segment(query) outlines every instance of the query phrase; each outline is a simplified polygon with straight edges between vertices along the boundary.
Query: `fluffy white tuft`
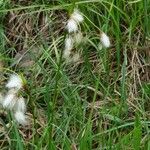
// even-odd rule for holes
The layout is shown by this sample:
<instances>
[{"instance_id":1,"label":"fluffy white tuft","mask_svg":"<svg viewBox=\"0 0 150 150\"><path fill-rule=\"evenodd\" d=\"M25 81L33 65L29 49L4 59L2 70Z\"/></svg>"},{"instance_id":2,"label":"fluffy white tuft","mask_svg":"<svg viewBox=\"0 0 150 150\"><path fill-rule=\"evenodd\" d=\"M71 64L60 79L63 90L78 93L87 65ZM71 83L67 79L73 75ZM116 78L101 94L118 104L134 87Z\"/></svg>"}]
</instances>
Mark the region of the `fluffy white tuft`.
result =
<instances>
[{"instance_id":1,"label":"fluffy white tuft","mask_svg":"<svg viewBox=\"0 0 150 150\"><path fill-rule=\"evenodd\" d=\"M75 9L72 15L71 14L71 18L75 20L75 21L79 23L83 21L84 19L79 10Z\"/></svg>"},{"instance_id":2,"label":"fluffy white tuft","mask_svg":"<svg viewBox=\"0 0 150 150\"><path fill-rule=\"evenodd\" d=\"M76 21L74 19L70 18L67 23L66 28L67 29L69 33L76 32L78 29L78 25Z\"/></svg>"},{"instance_id":3,"label":"fluffy white tuft","mask_svg":"<svg viewBox=\"0 0 150 150\"><path fill-rule=\"evenodd\" d=\"M83 38L83 36L81 32L77 32L79 33L75 33L74 38L76 44L80 44L82 42Z\"/></svg>"},{"instance_id":4,"label":"fluffy white tuft","mask_svg":"<svg viewBox=\"0 0 150 150\"><path fill-rule=\"evenodd\" d=\"M73 48L73 42L74 44L72 37L68 36L65 40L65 47L63 55L64 58L68 58L70 56L72 48Z\"/></svg>"},{"instance_id":5,"label":"fluffy white tuft","mask_svg":"<svg viewBox=\"0 0 150 150\"><path fill-rule=\"evenodd\" d=\"M14 110L17 111L25 113L26 109L26 106L25 101L23 97L19 97L21 98L18 98L15 105Z\"/></svg>"},{"instance_id":6,"label":"fluffy white tuft","mask_svg":"<svg viewBox=\"0 0 150 150\"><path fill-rule=\"evenodd\" d=\"M10 88L15 88L19 90L20 89L23 87L23 82L20 76L15 74L14 74L12 75L11 75L9 80L7 84L6 85L7 88L12 89Z\"/></svg>"},{"instance_id":7,"label":"fluffy white tuft","mask_svg":"<svg viewBox=\"0 0 150 150\"><path fill-rule=\"evenodd\" d=\"M108 36L103 32L101 35L100 39L103 46L106 48L110 47L110 40Z\"/></svg>"},{"instance_id":8,"label":"fluffy white tuft","mask_svg":"<svg viewBox=\"0 0 150 150\"><path fill-rule=\"evenodd\" d=\"M19 111L15 112L14 116L17 122L22 125L26 125L27 123L26 117L24 113L22 112Z\"/></svg>"},{"instance_id":9,"label":"fluffy white tuft","mask_svg":"<svg viewBox=\"0 0 150 150\"><path fill-rule=\"evenodd\" d=\"M68 31L70 33L78 31L78 24L82 22L84 19L83 17L79 11L80 10L75 9L73 13L71 14L70 18L67 23L66 28Z\"/></svg>"},{"instance_id":10,"label":"fluffy white tuft","mask_svg":"<svg viewBox=\"0 0 150 150\"><path fill-rule=\"evenodd\" d=\"M8 91L8 92L4 98L2 102L2 106L5 108L12 110L14 107L16 103L17 98L16 95L15 91L13 90L12 90Z\"/></svg>"}]
</instances>

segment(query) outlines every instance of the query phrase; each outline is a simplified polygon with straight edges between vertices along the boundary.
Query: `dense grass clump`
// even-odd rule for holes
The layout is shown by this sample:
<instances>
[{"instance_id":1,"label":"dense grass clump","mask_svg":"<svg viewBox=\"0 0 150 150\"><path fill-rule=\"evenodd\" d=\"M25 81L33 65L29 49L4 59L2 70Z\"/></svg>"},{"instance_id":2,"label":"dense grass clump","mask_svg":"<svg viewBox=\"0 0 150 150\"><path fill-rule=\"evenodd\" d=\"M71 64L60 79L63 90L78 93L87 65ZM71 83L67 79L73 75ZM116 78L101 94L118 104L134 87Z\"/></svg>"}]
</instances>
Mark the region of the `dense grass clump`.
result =
<instances>
[{"instance_id":1,"label":"dense grass clump","mask_svg":"<svg viewBox=\"0 0 150 150\"><path fill-rule=\"evenodd\" d=\"M30 0L26 1L18 0L3 0L0 4L0 16L1 20L0 25L0 101L2 101L4 96L7 92L6 83L10 75L14 73L20 74L24 80L25 85L18 95L22 95L26 99L27 108L26 115L29 123L25 126L19 125L15 120L12 111L2 108L0 112L0 149L46 149L51 150L55 149L74 150L78 149L82 150L117 149L127 150L132 149L138 150L143 149L150 149L150 138L149 134L150 116L150 41L150 1L146 0L128 1L118 0L50 0ZM78 9L84 19L76 20L77 26L77 32L71 32L66 27L68 20L75 9ZM68 49L70 55L64 56L65 41L67 37L74 40L72 44ZM101 41L101 33L105 33L111 44L104 45Z\"/></svg>"}]
</instances>

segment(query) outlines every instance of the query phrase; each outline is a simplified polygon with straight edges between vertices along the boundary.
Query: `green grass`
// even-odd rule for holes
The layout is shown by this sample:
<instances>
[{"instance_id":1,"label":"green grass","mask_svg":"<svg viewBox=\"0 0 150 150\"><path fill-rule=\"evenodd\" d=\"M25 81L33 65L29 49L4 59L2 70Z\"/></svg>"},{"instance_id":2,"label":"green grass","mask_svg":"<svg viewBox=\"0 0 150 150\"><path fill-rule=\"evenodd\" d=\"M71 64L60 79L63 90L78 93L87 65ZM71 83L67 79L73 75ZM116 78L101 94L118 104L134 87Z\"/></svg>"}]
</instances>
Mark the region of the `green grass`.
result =
<instances>
[{"instance_id":1,"label":"green grass","mask_svg":"<svg viewBox=\"0 0 150 150\"><path fill-rule=\"evenodd\" d=\"M5 92L4 86L7 80L8 75L13 71L23 74L27 81L26 89L21 94L26 98L27 106L27 114L30 121L30 125L26 127L19 126L14 122L12 122L13 118L10 114L2 109L0 123L0 149L35 149L40 150L44 149L85 150L97 150L101 149L128 150L150 150L150 144L149 128L150 122L149 110L150 90L150 55L149 51L150 47L150 30L149 26L150 22L150 2L147 0L128 1L106 0L59 0L51 2L47 0L38 0L22 2L13 2L6 0L0 6L0 16L1 20L0 27L0 67L3 63L3 67L0 71L0 90ZM80 62L67 64L62 57L65 37L65 22L72 11L77 6L83 14L85 19L81 26L81 30L84 36L84 42L76 48L81 52L81 58ZM100 31L103 31L109 35L112 45L109 49L99 48L99 41ZM19 61L15 61L15 56L20 53L23 58Z\"/></svg>"}]
</instances>

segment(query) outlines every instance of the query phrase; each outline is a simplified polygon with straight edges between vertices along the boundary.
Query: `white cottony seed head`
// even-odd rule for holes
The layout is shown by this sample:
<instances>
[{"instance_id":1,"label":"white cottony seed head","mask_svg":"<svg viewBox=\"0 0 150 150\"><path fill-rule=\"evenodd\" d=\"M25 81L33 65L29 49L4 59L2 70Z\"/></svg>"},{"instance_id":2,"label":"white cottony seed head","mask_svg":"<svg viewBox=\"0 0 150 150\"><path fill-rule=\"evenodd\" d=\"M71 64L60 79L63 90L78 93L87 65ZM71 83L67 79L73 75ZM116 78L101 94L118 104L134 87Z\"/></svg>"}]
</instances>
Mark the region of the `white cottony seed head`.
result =
<instances>
[{"instance_id":1,"label":"white cottony seed head","mask_svg":"<svg viewBox=\"0 0 150 150\"><path fill-rule=\"evenodd\" d=\"M19 97L21 98L18 98L15 105L14 110L17 111L25 113L26 109L26 106L25 101L23 97Z\"/></svg>"},{"instance_id":2,"label":"white cottony seed head","mask_svg":"<svg viewBox=\"0 0 150 150\"><path fill-rule=\"evenodd\" d=\"M8 92L4 98L2 102L2 106L5 108L12 110L14 107L16 103L17 97L16 98L16 93L15 92L17 91L12 90L8 91Z\"/></svg>"},{"instance_id":3,"label":"white cottony seed head","mask_svg":"<svg viewBox=\"0 0 150 150\"><path fill-rule=\"evenodd\" d=\"M73 13L71 14L70 18L67 23L66 28L67 29L69 33L76 32L78 31L78 24L82 22L84 19L80 12L78 11L80 10L75 9Z\"/></svg>"},{"instance_id":4,"label":"white cottony seed head","mask_svg":"<svg viewBox=\"0 0 150 150\"><path fill-rule=\"evenodd\" d=\"M17 122L22 125L26 125L27 123L26 117L24 113L22 112L19 111L15 112L14 116Z\"/></svg>"},{"instance_id":5,"label":"white cottony seed head","mask_svg":"<svg viewBox=\"0 0 150 150\"><path fill-rule=\"evenodd\" d=\"M75 9L73 13L70 18L74 19L77 23L79 23L83 21L84 19L79 10Z\"/></svg>"},{"instance_id":6,"label":"white cottony seed head","mask_svg":"<svg viewBox=\"0 0 150 150\"><path fill-rule=\"evenodd\" d=\"M15 88L19 90L20 89L23 87L23 82L20 76L15 74L14 74L12 75L11 75L9 80L7 84L6 85L7 88L12 89L10 88Z\"/></svg>"},{"instance_id":7,"label":"white cottony seed head","mask_svg":"<svg viewBox=\"0 0 150 150\"><path fill-rule=\"evenodd\" d=\"M71 36L68 36L65 40L65 50L70 51L73 47L73 40Z\"/></svg>"},{"instance_id":8,"label":"white cottony seed head","mask_svg":"<svg viewBox=\"0 0 150 150\"><path fill-rule=\"evenodd\" d=\"M76 44L80 44L82 42L83 38L83 36L81 32L77 32L79 33L75 33L74 38Z\"/></svg>"},{"instance_id":9,"label":"white cottony seed head","mask_svg":"<svg viewBox=\"0 0 150 150\"><path fill-rule=\"evenodd\" d=\"M68 36L65 40L65 47L63 55L64 58L68 58L70 56L71 52L72 48L73 50L73 41L72 37Z\"/></svg>"},{"instance_id":10,"label":"white cottony seed head","mask_svg":"<svg viewBox=\"0 0 150 150\"><path fill-rule=\"evenodd\" d=\"M78 25L76 21L74 19L70 18L67 23L66 28L67 29L69 33L76 32L78 29Z\"/></svg>"},{"instance_id":11,"label":"white cottony seed head","mask_svg":"<svg viewBox=\"0 0 150 150\"><path fill-rule=\"evenodd\" d=\"M103 46L106 48L110 47L110 41L108 36L103 32L101 35L100 39Z\"/></svg>"}]
</instances>

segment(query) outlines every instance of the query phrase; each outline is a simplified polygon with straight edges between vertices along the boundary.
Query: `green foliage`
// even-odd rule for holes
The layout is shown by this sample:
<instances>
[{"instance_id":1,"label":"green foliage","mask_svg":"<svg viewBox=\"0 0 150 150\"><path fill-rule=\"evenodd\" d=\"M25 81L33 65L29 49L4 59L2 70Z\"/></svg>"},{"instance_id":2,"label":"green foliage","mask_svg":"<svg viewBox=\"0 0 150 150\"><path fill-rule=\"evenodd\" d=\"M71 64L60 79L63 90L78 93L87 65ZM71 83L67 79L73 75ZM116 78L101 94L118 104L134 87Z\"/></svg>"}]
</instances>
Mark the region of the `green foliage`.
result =
<instances>
[{"instance_id":1,"label":"green foliage","mask_svg":"<svg viewBox=\"0 0 150 150\"><path fill-rule=\"evenodd\" d=\"M3 76L3 81L0 86L4 87L5 76L13 71L22 72L22 76L26 78L26 87L24 94L27 100L28 107L27 111L31 122L29 127L20 127L13 121L13 117L2 119L0 121L4 128L4 132L0 133L0 139L5 138L0 143L0 149L39 149L37 150L46 149L54 150L58 149L71 150L69 149L92 150L100 149L108 150L123 149L127 150L132 149L138 150L143 149L150 149L149 126L149 111L150 87L148 82L149 58L146 60L147 53L146 48L149 47L149 32L150 2L146 0L129 1L117 0L56 0L13 1L6 0L0 6L0 16L1 20L0 27L0 61L4 61L5 66L2 72ZM73 9L77 7L81 11L85 19L83 23L80 27L84 37L83 43L73 50L81 52L81 60L76 63L66 63L62 57L62 53L64 48L65 33L65 23ZM100 41L100 30L108 34L111 40L111 47L107 49L101 48ZM16 61L14 57L23 50L21 57L25 58L25 67L19 66L23 59ZM5 20L8 16L9 12L14 13L10 20L10 24ZM30 61L34 63L30 66ZM47 21L45 24L42 22Z\"/></svg>"}]
</instances>

